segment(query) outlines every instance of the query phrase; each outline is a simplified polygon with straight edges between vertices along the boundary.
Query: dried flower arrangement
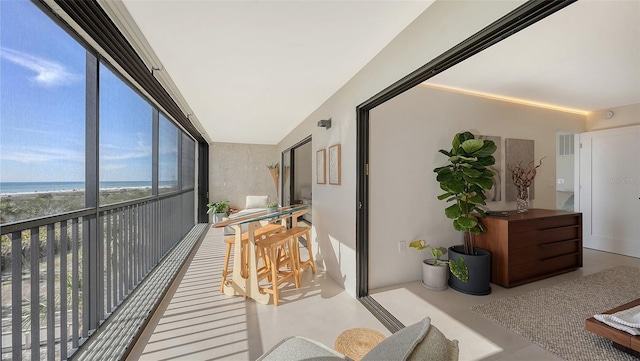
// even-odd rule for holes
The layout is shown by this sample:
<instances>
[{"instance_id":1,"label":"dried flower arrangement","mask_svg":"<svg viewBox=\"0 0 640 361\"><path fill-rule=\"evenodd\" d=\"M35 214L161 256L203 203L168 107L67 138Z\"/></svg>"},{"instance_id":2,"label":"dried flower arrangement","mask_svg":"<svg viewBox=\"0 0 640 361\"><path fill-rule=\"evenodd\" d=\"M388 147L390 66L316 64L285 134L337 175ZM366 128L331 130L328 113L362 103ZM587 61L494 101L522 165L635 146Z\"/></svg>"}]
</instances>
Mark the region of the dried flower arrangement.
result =
<instances>
[{"instance_id":1,"label":"dried flower arrangement","mask_svg":"<svg viewBox=\"0 0 640 361\"><path fill-rule=\"evenodd\" d=\"M507 164L507 169L511 172L513 184L516 186L517 192L516 198L517 206L517 213L523 213L528 211L529 188L537 173L537 169L542 165L542 160L547 157L542 157L538 164L534 166L534 161L531 161L526 167L522 166L522 162L518 162L518 164L514 165Z\"/></svg>"},{"instance_id":2,"label":"dried flower arrangement","mask_svg":"<svg viewBox=\"0 0 640 361\"><path fill-rule=\"evenodd\" d=\"M517 188L525 188L529 187L535 178L537 173L537 169L542 165L542 160L547 157L542 157L539 162L538 165L534 166L534 161L530 162L526 167L523 167L521 162L513 166L507 163L507 169L511 172L512 176L512 180L514 184Z\"/></svg>"},{"instance_id":3,"label":"dried flower arrangement","mask_svg":"<svg viewBox=\"0 0 640 361\"><path fill-rule=\"evenodd\" d=\"M279 197L279 191L278 187L279 179L279 162L277 162L272 164L268 164L266 167L268 168L274 183L274 185L276 189L276 196Z\"/></svg>"}]
</instances>

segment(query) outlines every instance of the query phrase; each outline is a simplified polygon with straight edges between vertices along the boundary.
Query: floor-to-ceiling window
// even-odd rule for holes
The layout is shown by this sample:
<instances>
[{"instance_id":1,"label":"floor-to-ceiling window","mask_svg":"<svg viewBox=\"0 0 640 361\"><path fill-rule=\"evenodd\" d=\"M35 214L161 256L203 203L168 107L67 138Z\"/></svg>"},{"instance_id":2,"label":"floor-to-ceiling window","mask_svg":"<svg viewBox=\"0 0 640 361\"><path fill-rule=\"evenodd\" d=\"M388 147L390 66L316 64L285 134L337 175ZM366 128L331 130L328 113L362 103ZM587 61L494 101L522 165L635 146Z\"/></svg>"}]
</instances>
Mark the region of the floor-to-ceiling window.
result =
<instances>
[{"instance_id":1,"label":"floor-to-ceiling window","mask_svg":"<svg viewBox=\"0 0 640 361\"><path fill-rule=\"evenodd\" d=\"M85 144L85 49L37 8L27 1L2 1L0 40L0 190L2 197L0 216L3 222L10 222L84 208ZM63 196L55 192L72 188L74 193Z\"/></svg>"},{"instance_id":2,"label":"floor-to-ceiling window","mask_svg":"<svg viewBox=\"0 0 640 361\"><path fill-rule=\"evenodd\" d=\"M26 0L15 0L0 3L0 162L1 286L0 350L2 359L66 359L122 304L141 281L195 223L195 141L92 49L51 18L38 5Z\"/></svg>"},{"instance_id":3,"label":"floor-to-ceiling window","mask_svg":"<svg viewBox=\"0 0 640 361\"><path fill-rule=\"evenodd\" d=\"M284 206L299 204L308 204L308 213L298 219L311 223L312 219L312 137L308 136L290 148L281 153L282 168L280 171L281 180L280 187L282 194L280 202Z\"/></svg>"},{"instance_id":4,"label":"floor-to-ceiling window","mask_svg":"<svg viewBox=\"0 0 640 361\"><path fill-rule=\"evenodd\" d=\"M179 129L163 115L159 116L159 160L158 164L159 170L159 193L165 193L178 190L178 156L179 134Z\"/></svg>"},{"instance_id":5,"label":"floor-to-ceiling window","mask_svg":"<svg viewBox=\"0 0 640 361\"><path fill-rule=\"evenodd\" d=\"M100 204L110 204L151 195L152 167L152 107L148 102L115 74L105 65L101 64L99 70L99 158Z\"/></svg>"}]
</instances>

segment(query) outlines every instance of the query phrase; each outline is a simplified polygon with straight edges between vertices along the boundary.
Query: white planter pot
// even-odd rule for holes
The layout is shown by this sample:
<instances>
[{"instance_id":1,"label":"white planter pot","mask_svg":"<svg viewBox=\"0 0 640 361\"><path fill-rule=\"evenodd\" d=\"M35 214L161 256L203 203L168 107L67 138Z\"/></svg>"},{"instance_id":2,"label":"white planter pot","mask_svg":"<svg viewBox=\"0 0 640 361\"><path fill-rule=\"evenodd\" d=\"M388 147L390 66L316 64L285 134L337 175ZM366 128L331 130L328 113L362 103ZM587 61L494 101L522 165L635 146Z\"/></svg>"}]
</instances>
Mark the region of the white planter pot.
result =
<instances>
[{"instance_id":1,"label":"white planter pot","mask_svg":"<svg viewBox=\"0 0 640 361\"><path fill-rule=\"evenodd\" d=\"M422 285L428 289L440 291L448 288L448 282L449 268L448 264L444 263L438 266L434 266L432 260L424 260L422 264L423 268L423 278Z\"/></svg>"}]
</instances>

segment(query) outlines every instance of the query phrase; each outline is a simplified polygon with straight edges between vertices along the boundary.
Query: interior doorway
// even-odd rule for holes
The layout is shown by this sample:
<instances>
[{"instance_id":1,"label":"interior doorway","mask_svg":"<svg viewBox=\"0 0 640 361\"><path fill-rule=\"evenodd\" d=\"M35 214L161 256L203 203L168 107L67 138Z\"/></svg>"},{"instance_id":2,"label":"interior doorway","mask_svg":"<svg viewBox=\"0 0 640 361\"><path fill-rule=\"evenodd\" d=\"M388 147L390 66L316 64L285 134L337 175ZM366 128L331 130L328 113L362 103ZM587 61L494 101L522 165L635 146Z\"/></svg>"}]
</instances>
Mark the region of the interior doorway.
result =
<instances>
[{"instance_id":1,"label":"interior doorway","mask_svg":"<svg viewBox=\"0 0 640 361\"><path fill-rule=\"evenodd\" d=\"M370 181L369 177L370 147L370 111L388 101L471 57L573 3L573 0L563 2L527 2L457 45L443 53L415 71L380 92L361 104L356 108L357 122L356 176L357 198L356 237L356 290L358 298L376 314L380 313L380 305L369 297L370 247L369 241L370 225ZM378 317L390 329L400 326L384 320L392 318L391 314Z\"/></svg>"},{"instance_id":2,"label":"interior doorway","mask_svg":"<svg viewBox=\"0 0 640 361\"><path fill-rule=\"evenodd\" d=\"M558 132L556 136L556 210L574 211L575 199L575 169L576 135L572 133L562 132Z\"/></svg>"},{"instance_id":3,"label":"interior doorway","mask_svg":"<svg viewBox=\"0 0 640 361\"><path fill-rule=\"evenodd\" d=\"M311 210L312 202L312 167L313 163L312 150L312 136L308 137L282 152L281 185L281 191L282 197L280 201L283 206L298 204L307 204L309 207L309 212L302 217L302 220L310 224L312 223L312 214Z\"/></svg>"},{"instance_id":4,"label":"interior doorway","mask_svg":"<svg viewBox=\"0 0 640 361\"><path fill-rule=\"evenodd\" d=\"M640 125L594 131L582 133L579 138L581 146L579 153L580 170L579 175L579 209L583 214L583 242L585 247L640 258L640 241L637 236L640 232L640 224L637 220L637 216L640 212L640 143L636 142L640 135Z\"/></svg>"}]
</instances>

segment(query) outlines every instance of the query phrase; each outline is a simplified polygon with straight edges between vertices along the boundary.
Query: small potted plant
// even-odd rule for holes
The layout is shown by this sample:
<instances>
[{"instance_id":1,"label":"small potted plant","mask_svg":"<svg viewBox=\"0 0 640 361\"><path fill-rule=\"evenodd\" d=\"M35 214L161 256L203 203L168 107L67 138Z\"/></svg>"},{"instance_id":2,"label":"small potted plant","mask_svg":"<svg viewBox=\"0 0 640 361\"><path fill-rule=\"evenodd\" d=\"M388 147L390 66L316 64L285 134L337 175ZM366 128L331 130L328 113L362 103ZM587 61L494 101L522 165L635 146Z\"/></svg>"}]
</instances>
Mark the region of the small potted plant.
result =
<instances>
[{"instance_id":1,"label":"small potted plant","mask_svg":"<svg viewBox=\"0 0 640 361\"><path fill-rule=\"evenodd\" d=\"M427 259L423 260L423 268L422 273L423 279L422 283L424 287L433 290L443 290L447 289L449 270L450 267L452 274L463 282L468 281L468 269L463 258L458 258L457 261L452 261L440 260L443 254L442 248L429 247L424 240L417 240L410 243L409 247L419 250L430 248L431 250L432 259Z\"/></svg>"},{"instance_id":2,"label":"small potted plant","mask_svg":"<svg viewBox=\"0 0 640 361\"><path fill-rule=\"evenodd\" d=\"M212 202L207 204L208 209L207 214L214 214L214 224L222 221L224 216L228 215L229 204L229 200L220 200L222 201Z\"/></svg>"},{"instance_id":3,"label":"small potted plant","mask_svg":"<svg viewBox=\"0 0 640 361\"><path fill-rule=\"evenodd\" d=\"M279 206L277 202L269 202L267 205L267 209L268 213L273 213L277 212Z\"/></svg>"}]
</instances>

